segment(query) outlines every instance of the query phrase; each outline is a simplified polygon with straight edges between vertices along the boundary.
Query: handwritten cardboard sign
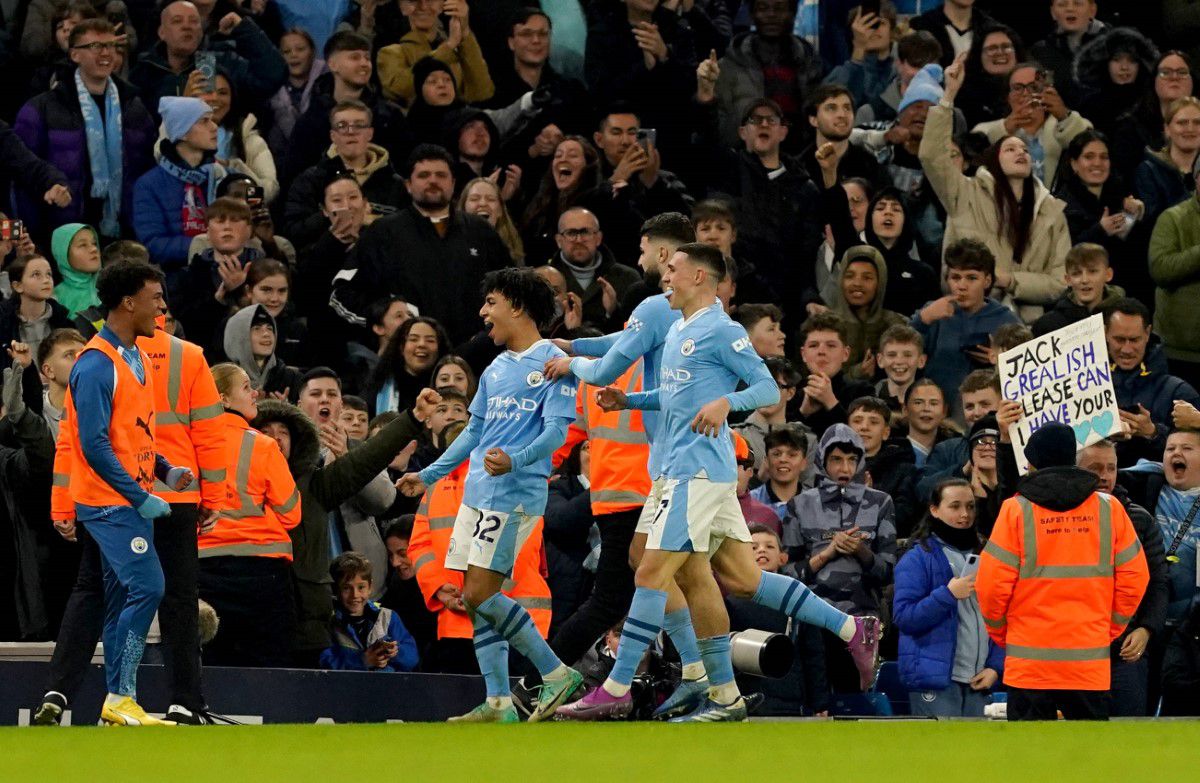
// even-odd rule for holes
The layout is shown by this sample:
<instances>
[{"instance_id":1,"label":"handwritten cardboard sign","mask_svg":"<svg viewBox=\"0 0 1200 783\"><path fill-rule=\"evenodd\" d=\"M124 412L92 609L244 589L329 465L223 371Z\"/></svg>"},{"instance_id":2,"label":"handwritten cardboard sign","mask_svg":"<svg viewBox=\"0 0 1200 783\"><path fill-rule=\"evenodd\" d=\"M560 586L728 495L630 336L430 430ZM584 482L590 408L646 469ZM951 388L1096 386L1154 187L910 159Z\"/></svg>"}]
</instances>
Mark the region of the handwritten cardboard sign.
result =
<instances>
[{"instance_id":1,"label":"handwritten cardboard sign","mask_svg":"<svg viewBox=\"0 0 1200 783\"><path fill-rule=\"evenodd\" d=\"M1120 417L1112 381L1102 316L1098 314L1025 343L1001 354L997 360L1003 398L1021 402L1023 416L1009 429L1017 464L1021 474L1028 473L1029 465L1024 455L1024 447L1032 433L1049 422L1058 421L1073 426L1078 450L1120 431Z\"/></svg>"}]
</instances>

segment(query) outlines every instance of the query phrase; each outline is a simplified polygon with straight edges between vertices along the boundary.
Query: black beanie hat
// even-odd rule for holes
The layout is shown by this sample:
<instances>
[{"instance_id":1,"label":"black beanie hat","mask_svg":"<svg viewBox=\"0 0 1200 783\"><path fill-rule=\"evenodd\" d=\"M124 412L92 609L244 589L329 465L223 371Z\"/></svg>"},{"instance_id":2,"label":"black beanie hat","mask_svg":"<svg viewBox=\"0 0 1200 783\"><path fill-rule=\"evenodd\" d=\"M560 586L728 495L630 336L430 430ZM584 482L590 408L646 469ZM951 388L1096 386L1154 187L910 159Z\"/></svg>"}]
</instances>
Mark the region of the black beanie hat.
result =
<instances>
[{"instance_id":1,"label":"black beanie hat","mask_svg":"<svg viewBox=\"0 0 1200 783\"><path fill-rule=\"evenodd\" d=\"M1034 468L1041 469L1074 465L1076 458L1075 434L1073 428L1060 422L1052 422L1041 427L1032 434L1024 449L1025 458Z\"/></svg>"}]
</instances>

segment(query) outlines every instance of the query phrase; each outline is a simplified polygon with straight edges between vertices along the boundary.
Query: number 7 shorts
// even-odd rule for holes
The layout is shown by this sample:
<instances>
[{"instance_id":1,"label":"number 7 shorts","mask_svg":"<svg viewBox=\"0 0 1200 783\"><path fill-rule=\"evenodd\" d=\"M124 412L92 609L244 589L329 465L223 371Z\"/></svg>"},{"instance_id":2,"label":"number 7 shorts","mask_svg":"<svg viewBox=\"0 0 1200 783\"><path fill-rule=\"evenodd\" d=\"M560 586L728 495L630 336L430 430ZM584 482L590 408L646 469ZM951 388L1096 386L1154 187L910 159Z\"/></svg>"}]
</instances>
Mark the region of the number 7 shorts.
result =
<instances>
[{"instance_id":1,"label":"number 7 shorts","mask_svg":"<svg viewBox=\"0 0 1200 783\"><path fill-rule=\"evenodd\" d=\"M511 576L516 556L535 527L538 517L526 515L518 511L504 512L476 509L462 504L456 518L445 561L445 568L465 572L470 565Z\"/></svg>"},{"instance_id":2,"label":"number 7 shorts","mask_svg":"<svg viewBox=\"0 0 1200 783\"><path fill-rule=\"evenodd\" d=\"M714 482L701 478L686 479L667 479L663 483L657 509L648 532L647 549L677 552L693 552L713 554L725 539L750 543L751 539L736 493L736 484L732 482Z\"/></svg>"}]
</instances>

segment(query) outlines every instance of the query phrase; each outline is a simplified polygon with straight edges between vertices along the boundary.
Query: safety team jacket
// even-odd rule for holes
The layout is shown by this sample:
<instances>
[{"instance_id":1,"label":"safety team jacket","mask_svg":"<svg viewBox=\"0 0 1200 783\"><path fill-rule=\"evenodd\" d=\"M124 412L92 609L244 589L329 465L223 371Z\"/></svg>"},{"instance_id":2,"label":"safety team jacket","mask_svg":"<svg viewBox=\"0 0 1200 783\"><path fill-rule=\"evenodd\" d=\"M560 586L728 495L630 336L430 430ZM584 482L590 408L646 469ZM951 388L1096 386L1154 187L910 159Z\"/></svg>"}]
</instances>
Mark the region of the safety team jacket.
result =
<instances>
[{"instance_id":1,"label":"safety team jacket","mask_svg":"<svg viewBox=\"0 0 1200 783\"><path fill-rule=\"evenodd\" d=\"M457 514L461 505L469 461L465 461L427 490L416 513L409 548L419 586L429 610L438 614L438 638L471 638L473 634L472 620L464 613L450 610L437 598L437 591L448 583L462 590L464 581L462 572L445 568L444 563ZM551 592L541 572L543 541L543 522L540 517L516 557L512 577L504 580L501 591L527 609L543 638L548 635L551 618Z\"/></svg>"},{"instance_id":2,"label":"safety team jacket","mask_svg":"<svg viewBox=\"0 0 1200 783\"><path fill-rule=\"evenodd\" d=\"M157 480L152 491L170 503L201 503L207 508L218 508L224 503L226 472L224 434L217 421L224 411L210 369L199 346L176 338L158 328L152 337L138 338L137 344L151 360L147 368L154 376L155 400L156 444L158 451L172 466L188 467L196 478L184 491L176 491Z\"/></svg>"},{"instance_id":3,"label":"safety team jacket","mask_svg":"<svg viewBox=\"0 0 1200 783\"><path fill-rule=\"evenodd\" d=\"M153 488L156 466L154 404L154 383L148 358L143 355L142 361L146 371L144 383L139 380L116 348L101 334L97 334L85 346L80 358L90 351L99 351L109 358L114 369L111 412L108 435L112 450L122 469L144 490L148 492ZM56 449L52 495L52 520L72 519L76 516L75 504L100 507L109 506L130 506L131 502L102 478L85 459L80 439L79 423L70 385L65 396L63 417Z\"/></svg>"},{"instance_id":4,"label":"safety team jacket","mask_svg":"<svg viewBox=\"0 0 1200 783\"><path fill-rule=\"evenodd\" d=\"M597 516L642 508L650 491L651 481L648 471L649 445L641 410L604 411L595 400L598 387L579 382L577 391L576 420L570 427L564 446L556 453L555 464L559 464L581 441L588 440L590 447L590 493L592 513ZM643 391L643 362L639 358L612 385L628 394Z\"/></svg>"},{"instance_id":5,"label":"safety team jacket","mask_svg":"<svg viewBox=\"0 0 1200 783\"><path fill-rule=\"evenodd\" d=\"M1004 682L1012 687L1049 690L1107 690L1110 686L1110 643L1120 635L1138 608L1149 579L1145 556L1132 524L1120 502L1109 495L1088 490L1080 502L1072 495L1072 473L1079 468L1042 469L1022 479L1017 495L1004 501L991 537L982 554L976 585L981 611L991 639L1007 648ZM1026 494L1026 482L1033 484L1031 494L1050 506L1034 502Z\"/></svg>"},{"instance_id":6,"label":"safety team jacket","mask_svg":"<svg viewBox=\"0 0 1200 783\"><path fill-rule=\"evenodd\" d=\"M227 497L218 507L222 509L214 529L199 536L199 557L236 556L273 557L292 562L292 543L288 532L301 522L301 498L285 458L275 440L256 431L238 414L225 412L215 420L219 428L225 464L235 466L233 477L225 483Z\"/></svg>"}]
</instances>

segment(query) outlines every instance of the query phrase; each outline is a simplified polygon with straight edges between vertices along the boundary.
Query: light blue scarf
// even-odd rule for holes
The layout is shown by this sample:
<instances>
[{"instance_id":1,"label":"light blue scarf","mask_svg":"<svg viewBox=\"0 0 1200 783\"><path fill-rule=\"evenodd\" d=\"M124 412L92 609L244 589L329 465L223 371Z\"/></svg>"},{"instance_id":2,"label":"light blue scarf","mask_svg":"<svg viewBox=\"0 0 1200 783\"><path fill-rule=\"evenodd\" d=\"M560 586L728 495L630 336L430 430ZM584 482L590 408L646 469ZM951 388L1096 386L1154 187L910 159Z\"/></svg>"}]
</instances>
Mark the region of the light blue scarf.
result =
<instances>
[{"instance_id":1,"label":"light blue scarf","mask_svg":"<svg viewBox=\"0 0 1200 783\"><path fill-rule=\"evenodd\" d=\"M211 157L207 157L206 162L195 168L183 166L164 155L159 160L158 165L176 178L187 184L205 188L206 203L211 203L216 197L216 190L220 178L223 174L223 169L219 169Z\"/></svg>"},{"instance_id":2,"label":"light blue scarf","mask_svg":"<svg viewBox=\"0 0 1200 783\"><path fill-rule=\"evenodd\" d=\"M105 110L102 118L77 69L74 78L85 129L92 184L90 196L104 200L100 232L105 237L120 237L119 215L122 196L123 174L122 116L118 92L113 79L108 78L105 90Z\"/></svg>"}]
</instances>

